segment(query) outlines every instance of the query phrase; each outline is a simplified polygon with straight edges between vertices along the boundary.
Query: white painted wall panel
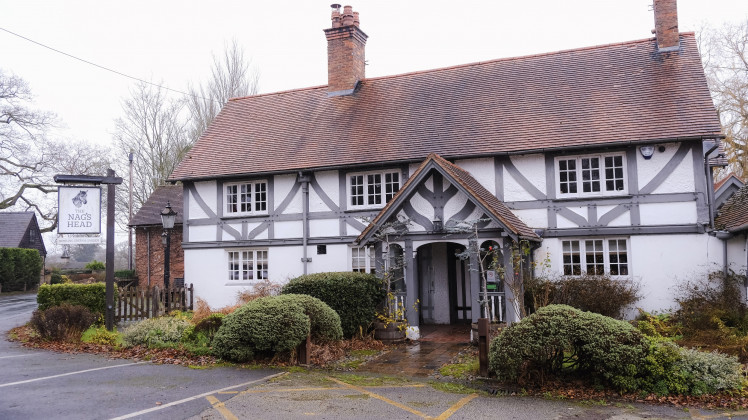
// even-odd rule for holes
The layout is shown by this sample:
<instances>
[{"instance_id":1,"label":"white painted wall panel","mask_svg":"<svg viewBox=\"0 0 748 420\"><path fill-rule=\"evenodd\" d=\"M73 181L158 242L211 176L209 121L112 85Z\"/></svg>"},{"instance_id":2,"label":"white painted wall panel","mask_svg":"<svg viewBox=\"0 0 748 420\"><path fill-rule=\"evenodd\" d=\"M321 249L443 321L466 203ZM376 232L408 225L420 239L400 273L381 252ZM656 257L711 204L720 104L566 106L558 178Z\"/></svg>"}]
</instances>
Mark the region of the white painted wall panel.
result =
<instances>
[{"instance_id":1,"label":"white painted wall panel","mask_svg":"<svg viewBox=\"0 0 748 420\"><path fill-rule=\"evenodd\" d=\"M639 204L641 225L661 225L684 224L692 224L697 222L697 209L695 200L690 202L660 203Z\"/></svg>"},{"instance_id":2,"label":"white painted wall panel","mask_svg":"<svg viewBox=\"0 0 748 420\"><path fill-rule=\"evenodd\" d=\"M314 174L317 182L328 197L335 203L339 205L339 178L338 171L322 171ZM314 189L310 187L310 211L313 212L327 211L331 210L318 196Z\"/></svg>"},{"instance_id":3,"label":"white painted wall panel","mask_svg":"<svg viewBox=\"0 0 748 420\"><path fill-rule=\"evenodd\" d=\"M546 193L546 176L545 159L543 154L531 154L529 155L525 155L511 156L510 158L513 164L526 179L541 192Z\"/></svg>"},{"instance_id":4,"label":"white painted wall panel","mask_svg":"<svg viewBox=\"0 0 748 420\"><path fill-rule=\"evenodd\" d=\"M467 195L463 194L462 192L458 192L457 194L448 200L444 207L444 215L445 221L452 219L455 215L457 213L464 207L468 200Z\"/></svg>"},{"instance_id":5,"label":"white painted wall panel","mask_svg":"<svg viewBox=\"0 0 748 420\"><path fill-rule=\"evenodd\" d=\"M654 190L653 194L689 192L695 191L694 170L691 150L688 153L673 172L669 175L661 185Z\"/></svg>"},{"instance_id":6,"label":"white painted wall panel","mask_svg":"<svg viewBox=\"0 0 748 420\"><path fill-rule=\"evenodd\" d=\"M275 238L279 239L294 238L301 238L303 235L303 223L300 221L276 221L274 225L274 230Z\"/></svg>"},{"instance_id":7,"label":"white painted wall panel","mask_svg":"<svg viewBox=\"0 0 748 420\"><path fill-rule=\"evenodd\" d=\"M608 226L631 226L631 218L630 211L627 211L615 218L606 225ZM597 216L598 220L605 216L608 212L618 207L616 206L597 206Z\"/></svg>"},{"instance_id":8,"label":"white painted wall panel","mask_svg":"<svg viewBox=\"0 0 748 420\"><path fill-rule=\"evenodd\" d=\"M339 236L340 231L339 226L340 226L339 219L334 219L310 220L310 237L324 237Z\"/></svg>"},{"instance_id":9,"label":"white painted wall panel","mask_svg":"<svg viewBox=\"0 0 748 420\"><path fill-rule=\"evenodd\" d=\"M286 198L296 183L296 175L276 175L274 178L274 208L278 209L280 205ZM300 213L303 211L301 194L301 189L299 189L291 202L284 212L285 214L296 213Z\"/></svg>"},{"instance_id":10,"label":"white painted wall panel","mask_svg":"<svg viewBox=\"0 0 748 420\"><path fill-rule=\"evenodd\" d=\"M637 163L638 185L640 189L645 186L654 178L673 156L679 147L679 143L667 143L662 145L666 148L664 152L659 152L656 147L653 156L649 159L645 159L642 157L638 147L636 149Z\"/></svg>"},{"instance_id":11,"label":"white painted wall panel","mask_svg":"<svg viewBox=\"0 0 748 420\"><path fill-rule=\"evenodd\" d=\"M217 214L217 187L215 181L207 181L203 182L197 182L194 184L196 192L214 214ZM198 219L211 217L199 206L195 197L190 197L189 215L190 219Z\"/></svg>"},{"instance_id":12,"label":"white painted wall panel","mask_svg":"<svg viewBox=\"0 0 748 420\"><path fill-rule=\"evenodd\" d=\"M430 220L434 220L435 212L433 206L424 198L418 193L415 193L410 200L410 203L416 212L422 215Z\"/></svg>"},{"instance_id":13,"label":"white painted wall panel","mask_svg":"<svg viewBox=\"0 0 748 420\"><path fill-rule=\"evenodd\" d=\"M239 233L241 239L242 229L242 223L226 223L225 226L229 227L235 230L235 231ZM223 229L222 230L222 240L225 241L233 241L238 240L232 234Z\"/></svg>"},{"instance_id":14,"label":"white painted wall panel","mask_svg":"<svg viewBox=\"0 0 748 420\"><path fill-rule=\"evenodd\" d=\"M504 201L532 201L536 199L522 187L504 167L503 171L504 189Z\"/></svg>"},{"instance_id":15,"label":"white painted wall panel","mask_svg":"<svg viewBox=\"0 0 748 420\"><path fill-rule=\"evenodd\" d=\"M728 267L735 272L741 274L746 274L746 263L747 259L746 248L746 239L744 234L738 234L737 236L728 240L727 245Z\"/></svg>"},{"instance_id":16,"label":"white painted wall panel","mask_svg":"<svg viewBox=\"0 0 748 420\"><path fill-rule=\"evenodd\" d=\"M208 226L189 226L189 238L190 242L212 241L216 241L216 229L217 229L215 225L210 225Z\"/></svg>"},{"instance_id":17,"label":"white painted wall panel","mask_svg":"<svg viewBox=\"0 0 748 420\"><path fill-rule=\"evenodd\" d=\"M577 223L570 220L563 216L563 214L559 212L557 215L557 228L575 228L580 226ZM578 215L584 219L584 220L588 220L588 211L586 206L580 206L578 207L567 207L567 209Z\"/></svg>"},{"instance_id":18,"label":"white painted wall panel","mask_svg":"<svg viewBox=\"0 0 748 420\"><path fill-rule=\"evenodd\" d=\"M526 209L524 210L512 210L513 213L529 227L533 229L544 229L548 227L548 211L545 209Z\"/></svg>"},{"instance_id":19,"label":"white painted wall panel","mask_svg":"<svg viewBox=\"0 0 748 420\"><path fill-rule=\"evenodd\" d=\"M479 159L458 160L454 162L456 165L467 171L485 188L490 192L495 193L495 183L494 158L483 158Z\"/></svg>"}]
</instances>

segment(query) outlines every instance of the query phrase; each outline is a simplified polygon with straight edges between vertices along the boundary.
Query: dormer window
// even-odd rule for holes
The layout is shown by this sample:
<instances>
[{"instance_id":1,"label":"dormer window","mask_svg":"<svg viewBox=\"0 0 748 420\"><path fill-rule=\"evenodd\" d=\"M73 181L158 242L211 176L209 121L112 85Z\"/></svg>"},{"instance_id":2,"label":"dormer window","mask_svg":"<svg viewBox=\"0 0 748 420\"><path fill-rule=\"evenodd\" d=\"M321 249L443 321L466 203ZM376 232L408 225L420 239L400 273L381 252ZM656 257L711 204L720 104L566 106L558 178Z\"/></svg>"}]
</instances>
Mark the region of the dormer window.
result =
<instances>
[{"instance_id":1,"label":"dormer window","mask_svg":"<svg viewBox=\"0 0 748 420\"><path fill-rule=\"evenodd\" d=\"M267 185L266 181L253 181L251 182L246 182L230 183L224 184L224 191L225 215L244 215L267 214Z\"/></svg>"},{"instance_id":2,"label":"dormer window","mask_svg":"<svg viewBox=\"0 0 748 420\"><path fill-rule=\"evenodd\" d=\"M557 188L557 198L573 197L615 195L626 194L626 178L625 157L623 153L616 154L590 155L572 157L564 156L556 159Z\"/></svg>"},{"instance_id":3,"label":"dormer window","mask_svg":"<svg viewBox=\"0 0 748 420\"><path fill-rule=\"evenodd\" d=\"M373 172L350 174L348 178L349 183L348 190L350 195L349 202L351 208L358 208L381 207L394 197L400 187L400 173L397 171L379 171Z\"/></svg>"}]
</instances>

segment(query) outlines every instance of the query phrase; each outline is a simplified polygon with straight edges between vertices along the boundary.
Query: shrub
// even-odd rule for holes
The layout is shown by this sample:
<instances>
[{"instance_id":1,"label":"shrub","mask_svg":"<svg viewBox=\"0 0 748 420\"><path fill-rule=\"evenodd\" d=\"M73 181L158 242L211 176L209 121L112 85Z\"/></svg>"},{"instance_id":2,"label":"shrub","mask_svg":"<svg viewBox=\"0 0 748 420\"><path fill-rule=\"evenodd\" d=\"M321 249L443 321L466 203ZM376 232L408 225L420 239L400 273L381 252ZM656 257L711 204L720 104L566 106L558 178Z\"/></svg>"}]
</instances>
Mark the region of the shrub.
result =
<instances>
[{"instance_id":1,"label":"shrub","mask_svg":"<svg viewBox=\"0 0 748 420\"><path fill-rule=\"evenodd\" d=\"M315 341L328 341L341 339L342 335L339 316L327 305L319 299L305 295L288 294L279 296L259 298L241 307L223 319L223 324L215 335L213 343L215 354L222 358L240 361L247 361L252 359L256 353L272 354L291 351L304 341L309 334Z\"/></svg>"},{"instance_id":2,"label":"shrub","mask_svg":"<svg viewBox=\"0 0 748 420\"><path fill-rule=\"evenodd\" d=\"M92 260L92 261L88 263L85 265L85 269L89 270L93 270L98 271L107 269L104 263L96 260Z\"/></svg>"},{"instance_id":3,"label":"shrub","mask_svg":"<svg viewBox=\"0 0 748 420\"><path fill-rule=\"evenodd\" d=\"M234 311L223 319L223 324L215 335L213 342L214 353L220 358L242 362L252 360L257 352L266 353L274 353L290 351L296 347L305 339L310 332L310 318L306 315L300 305L272 297L264 297L252 301Z\"/></svg>"},{"instance_id":4,"label":"shrub","mask_svg":"<svg viewBox=\"0 0 748 420\"><path fill-rule=\"evenodd\" d=\"M501 334L491 342L489 354L489 368L501 379L509 381L523 381L536 374L541 381L548 375L556 375L571 371L584 375L598 382L605 382L618 389L629 390L636 388L636 377L649 344L638 330L628 323L600 315L582 311L565 305L550 305L503 330Z\"/></svg>"},{"instance_id":5,"label":"shrub","mask_svg":"<svg viewBox=\"0 0 748 420\"><path fill-rule=\"evenodd\" d=\"M180 342L186 329L191 325L189 321L181 317L177 317L163 316L165 317L152 318L141 321L125 329L122 333L122 338L123 344L127 347L138 345L143 345L149 347L158 347L172 344Z\"/></svg>"},{"instance_id":6,"label":"shrub","mask_svg":"<svg viewBox=\"0 0 748 420\"><path fill-rule=\"evenodd\" d=\"M713 272L704 277L693 279L680 284L676 292L676 300L680 307L675 314L675 319L684 325L684 332L712 329L716 327L715 318L721 320L727 327L737 329L742 336L748 333L748 309L741 298L741 289L745 276L739 275L731 271L726 275L722 272Z\"/></svg>"},{"instance_id":7,"label":"shrub","mask_svg":"<svg viewBox=\"0 0 748 420\"><path fill-rule=\"evenodd\" d=\"M730 356L714 352L709 353L691 349L680 348L680 359L675 363L675 367L687 380L687 393L692 395L711 394L721 391L737 390L742 389L743 377L742 367L735 356Z\"/></svg>"},{"instance_id":8,"label":"shrub","mask_svg":"<svg viewBox=\"0 0 748 420\"><path fill-rule=\"evenodd\" d=\"M83 335L81 339L82 341L95 344L111 346L117 346L119 339L119 335L116 331L108 331L104 326L100 326L96 328L89 328Z\"/></svg>"},{"instance_id":9,"label":"shrub","mask_svg":"<svg viewBox=\"0 0 748 420\"><path fill-rule=\"evenodd\" d=\"M205 337L206 344L210 344L214 338L215 334L222 325L222 321L225 315L221 313L215 313L201 319L187 330L184 337L185 340L195 342L200 341L200 336Z\"/></svg>"},{"instance_id":10,"label":"shrub","mask_svg":"<svg viewBox=\"0 0 748 420\"><path fill-rule=\"evenodd\" d=\"M116 278L125 279L131 279L136 277L136 271L134 270L115 270L114 275Z\"/></svg>"},{"instance_id":11,"label":"shrub","mask_svg":"<svg viewBox=\"0 0 748 420\"><path fill-rule=\"evenodd\" d=\"M525 304L531 311L550 304L559 304L571 306L580 310L593 312L606 316L620 319L623 315L623 311L639 300L640 284L630 278L614 279L607 275L584 275L576 277L565 277L529 279L525 287Z\"/></svg>"},{"instance_id":12,"label":"shrub","mask_svg":"<svg viewBox=\"0 0 748 420\"><path fill-rule=\"evenodd\" d=\"M0 289L5 292L27 290L32 288L39 284L42 267L42 259L37 250L33 249L7 248L0 248Z\"/></svg>"},{"instance_id":13,"label":"shrub","mask_svg":"<svg viewBox=\"0 0 748 420\"><path fill-rule=\"evenodd\" d=\"M280 284L272 282L268 279L256 282L252 287L251 290L240 290L237 295L236 299L239 306L243 305L251 301L262 297L275 296L279 294L282 287Z\"/></svg>"},{"instance_id":14,"label":"shrub","mask_svg":"<svg viewBox=\"0 0 748 420\"><path fill-rule=\"evenodd\" d=\"M306 275L295 278L283 287L281 294L306 294L320 299L337 312L340 317L344 337L352 337L361 330L366 330L375 318L377 309L382 303L385 297L381 279L371 274L352 272L330 272Z\"/></svg>"},{"instance_id":15,"label":"shrub","mask_svg":"<svg viewBox=\"0 0 748 420\"><path fill-rule=\"evenodd\" d=\"M93 284L66 284L40 285L37 297L37 301L39 309L43 310L66 303L84 306L94 313L98 315L104 316L106 307L106 288L104 283L95 283ZM117 293L115 284L115 295Z\"/></svg>"},{"instance_id":16,"label":"shrub","mask_svg":"<svg viewBox=\"0 0 748 420\"><path fill-rule=\"evenodd\" d=\"M33 312L31 320L31 325L39 334L42 338L57 341L75 341L79 340L83 332L87 329L96 321L97 317L84 306L64 304L59 306L55 306L45 310L40 309Z\"/></svg>"}]
</instances>

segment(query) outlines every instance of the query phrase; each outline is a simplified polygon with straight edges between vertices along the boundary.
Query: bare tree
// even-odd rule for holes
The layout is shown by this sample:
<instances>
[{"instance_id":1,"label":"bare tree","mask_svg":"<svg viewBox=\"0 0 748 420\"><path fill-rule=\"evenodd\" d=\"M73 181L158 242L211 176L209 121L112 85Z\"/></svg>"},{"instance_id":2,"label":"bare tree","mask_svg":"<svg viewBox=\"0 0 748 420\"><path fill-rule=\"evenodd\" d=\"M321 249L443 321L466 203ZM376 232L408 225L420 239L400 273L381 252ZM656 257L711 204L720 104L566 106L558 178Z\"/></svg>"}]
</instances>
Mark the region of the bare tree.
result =
<instances>
[{"instance_id":1,"label":"bare tree","mask_svg":"<svg viewBox=\"0 0 748 420\"><path fill-rule=\"evenodd\" d=\"M725 142L729 165L729 169L745 180L748 176L748 20L738 25L727 25L717 30L705 29L700 38L701 53L710 88L722 125L723 131L726 136Z\"/></svg>"},{"instance_id":2,"label":"bare tree","mask_svg":"<svg viewBox=\"0 0 748 420\"><path fill-rule=\"evenodd\" d=\"M122 101L124 116L116 120L114 137L118 153L117 160L118 174L124 178L123 191L128 188L129 180L127 176L129 163L127 157L130 152L134 153L133 168L133 199L136 210L146 202L157 186L162 185L188 151L192 143L187 134L187 119L183 100L167 98L164 88L139 82L131 91L131 97ZM127 215L127 194L119 194L118 199L118 207L121 218Z\"/></svg>"},{"instance_id":3,"label":"bare tree","mask_svg":"<svg viewBox=\"0 0 748 420\"><path fill-rule=\"evenodd\" d=\"M56 186L52 178L57 173L93 174L102 173L108 165L108 149L89 145L84 142L51 141L47 137L48 130L54 127L55 119L54 114L33 109L33 98L30 87L23 79L15 75L7 75L0 69L0 210L5 209L24 211L35 211L40 218L41 232L51 232L57 227Z\"/></svg>"},{"instance_id":4,"label":"bare tree","mask_svg":"<svg viewBox=\"0 0 748 420\"><path fill-rule=\"evenodd\" d=\"M250 68L250 61L246 60L242 49L234 38L231 43L226 45L223 56L219 57L214 54L211 72L211 78L207 83L189 87L190 96L188 102L188 106L191 116L190 137L194 143L207 128L222 108L231 98L252 95L257 93L259 77L259 72L254 68Z\"/></svg>"}]
</instances>

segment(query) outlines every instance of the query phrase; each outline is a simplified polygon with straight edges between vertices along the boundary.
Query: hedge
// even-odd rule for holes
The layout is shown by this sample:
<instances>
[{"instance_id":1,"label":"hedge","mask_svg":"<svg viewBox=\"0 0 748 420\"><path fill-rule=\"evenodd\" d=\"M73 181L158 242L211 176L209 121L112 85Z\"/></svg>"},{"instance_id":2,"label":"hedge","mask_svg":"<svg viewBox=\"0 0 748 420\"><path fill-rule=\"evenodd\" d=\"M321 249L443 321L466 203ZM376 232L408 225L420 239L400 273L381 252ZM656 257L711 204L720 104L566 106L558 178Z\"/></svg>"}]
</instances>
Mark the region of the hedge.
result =
<instances>
[{"instance_id":1,"label":"hedge","mask_svg":"<svg viewBox=\"0 0 748 420\"><path fill-rule=\"evenodd\" d=\"M45 310L51 307L61 305L65 303L84 306L93 312L104 316L106 308L106 287L105 283L94 283L92 284L65 284L41 285L37 295L37 302L40 310ZM116 284L114 294L117 294Z\"/></svg>"},{"instance_id":2,"label":"hedge","mask_svg":"<svg viewBox=\"0 0 748 420\"><path fill-rule=\"evenodd\" d=\"M282 289L281 294L303 294L315 297L323 301L339 314L343 333L344 337L352 337L361 331L365 332L375 318L377 309L382 303L386 295L381 280L372 274L353 272L326 272L300 276L289 281Z\"/></svg>"},{"instance_id":3,"label":"hedge","mask_svg":"<svg viewBox=\"0 0 748 420\"><path fill-rule=\"evenodd\" d=\"M648 352L649 343L641 333L629 323L589 312L584 312L566 305L550 305L503 330L501 334L491 342L489 353L489 369L503 380L513 381L535 375L542 377L573 371L596 382L610 385L617 389L628 391L638 388L638 376Z\"/></svg>"},{"instance_id":4,"label":"hedge","mask_svg":"<svg viewBox=\"0 0 748 420\"><path fill-rule=\"evenodd\" d=\"M280 296L263 297L250 302L223 318L221 326L215 335L212 343L214 353L221 358L241 362L251 361L257 353L269 355L292 351L310 335L316 340L331 340L341 338L342 333L339 318L335 312L320 300L313 297L289 294Z\"/></svg>"},{"instance_id":5,"label":"hedge","mask_svg":"<svg viewBox=\"0 0 748 420\"><path fill-rule=\"evenodd\" d=\"M43 266L41 257L38 251L34 249L6 248L0 248L0 287L3 292L27 290L34 287L39 283L41 272Z\"/></svg>"}]
</instances>

